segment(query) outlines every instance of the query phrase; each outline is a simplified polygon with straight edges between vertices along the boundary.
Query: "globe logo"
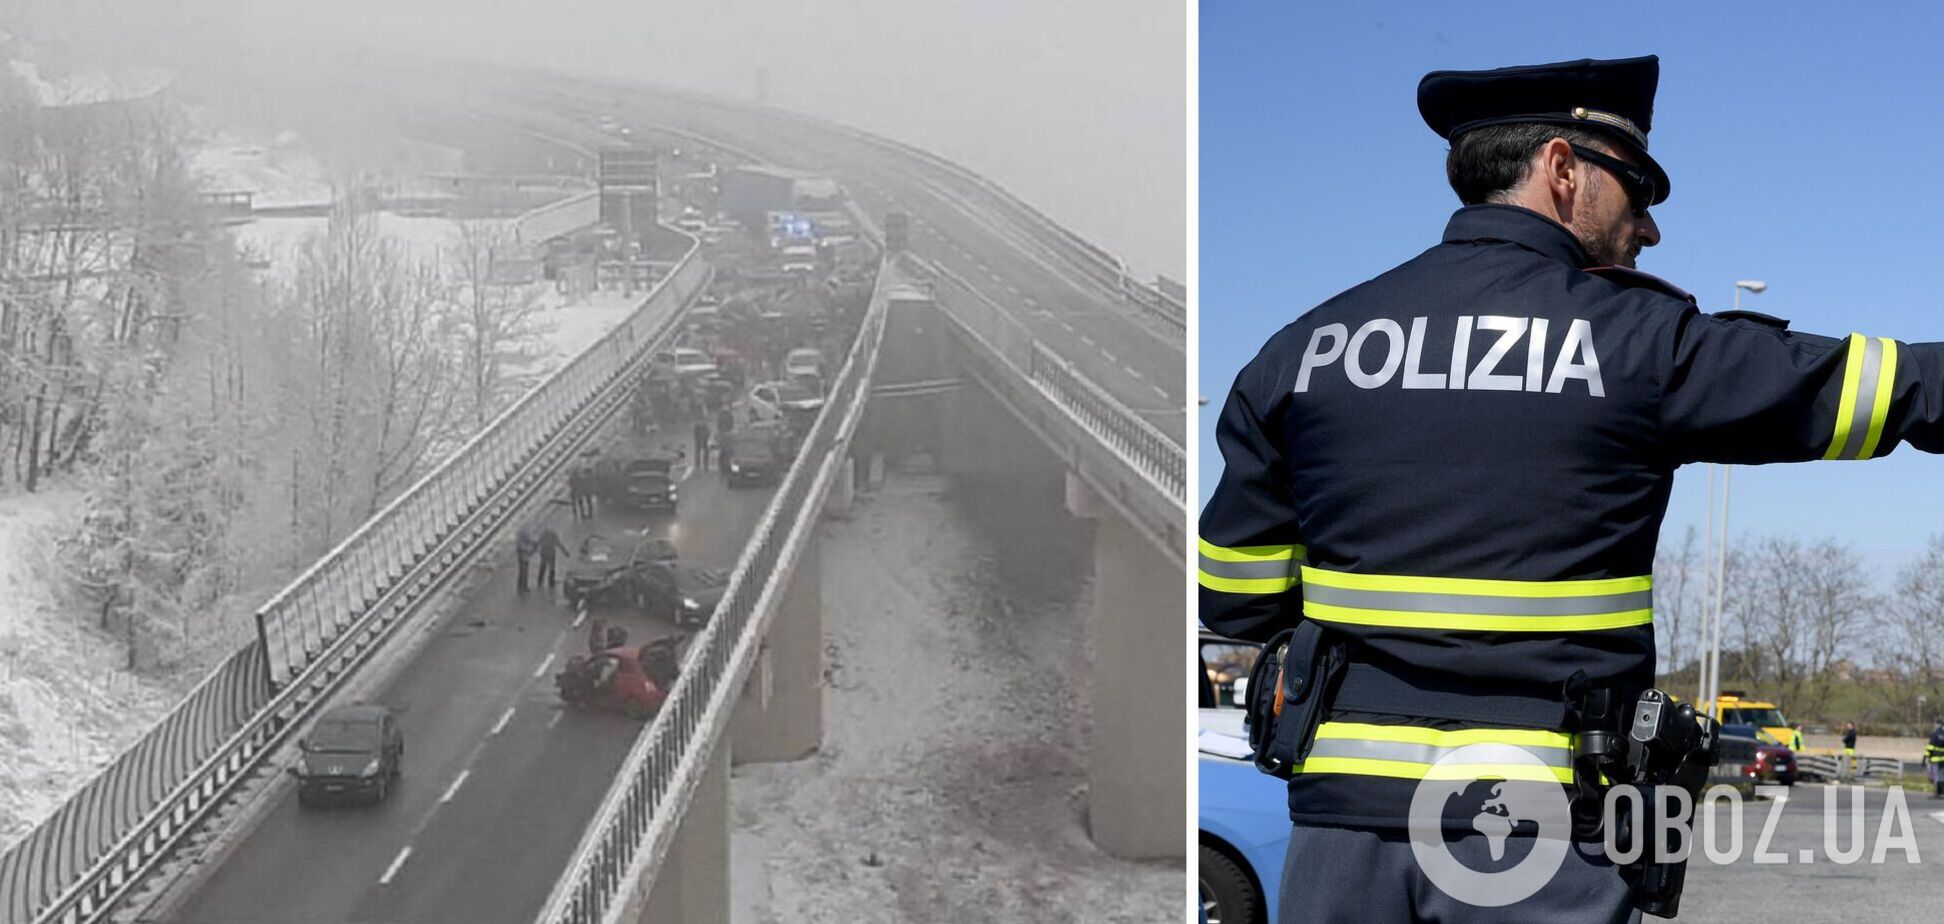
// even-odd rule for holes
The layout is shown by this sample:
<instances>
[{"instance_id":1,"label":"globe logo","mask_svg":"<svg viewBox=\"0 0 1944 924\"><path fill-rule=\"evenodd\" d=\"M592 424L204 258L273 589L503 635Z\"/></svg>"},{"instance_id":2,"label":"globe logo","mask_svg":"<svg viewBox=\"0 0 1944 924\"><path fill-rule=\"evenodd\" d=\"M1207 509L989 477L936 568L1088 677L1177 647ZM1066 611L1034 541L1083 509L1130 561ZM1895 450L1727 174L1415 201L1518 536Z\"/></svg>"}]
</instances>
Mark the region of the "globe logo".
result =
<instances>
[{"instance_id":1,"label":"globe logo","mask_svg":"<svg viewBox=\"0 0 1944 924\"><path fill-rule=\"evenodd\" d=\"M1524 900L1541 890L1559 869L1571 847L1570 806L1565 792L1546 763L1525 748L1504 744L1474 744L1452 749L1431 765L1414 791L1409 816L1409 831L1414 858L1433 885L1455 899L1477 907L1502 907ZM1484 835L1491 862L1488 869L1477 869L1460 860L1448 846L1448 828L1458 827L1457 836L1468 832Z\"/></svg>"}]
</instances>

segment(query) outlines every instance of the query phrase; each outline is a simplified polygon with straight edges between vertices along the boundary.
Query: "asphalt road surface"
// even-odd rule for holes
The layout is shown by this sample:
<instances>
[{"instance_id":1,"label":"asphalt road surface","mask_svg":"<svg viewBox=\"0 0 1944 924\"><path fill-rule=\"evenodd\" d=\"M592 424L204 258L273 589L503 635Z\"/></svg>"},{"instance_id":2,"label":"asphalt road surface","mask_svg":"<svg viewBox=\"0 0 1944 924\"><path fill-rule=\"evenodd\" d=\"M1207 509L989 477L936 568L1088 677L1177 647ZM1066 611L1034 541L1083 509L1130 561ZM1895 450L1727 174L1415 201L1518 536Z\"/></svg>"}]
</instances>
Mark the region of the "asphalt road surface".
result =
<instances>
[{"instance_id":1,"label":"asphalt road surface","mask_svg":"<svg viewBox=\"0 0 1944 924\"><path fill-rule=\"evenodd\" d=\"M396 680L373 699L399 710L406 741L403 778L384 805L323 810L300 809L291 790L169 920L186 924L368 921L469 924L533 921L642 726L620 716L563 709L552 690L552 673L572 654L585 650L585 627L556 595L515 593L512 562L505 560ZM591 526L612 538L642 527L673 538L682 558L708 567L732 568L772 491L766 488L729 489L715 472L694 472L682 485L678 519L600 511ZM637 617L622 621L634 643L674 631L666 622ZM549 511L571 547L589 526L572 522L564 505ZM670 447L688 443L685 425L665 436Z\"/></svg>"},{"instance_id":2,"label":"asphalt road surface","mask_svg":"<svg viewBox=\"0 0 1944 924\"><path fill-rule=\"evenodd\" d=\"M931 162L859 139L833 128L735 106L661 97L645 89L613 92L611 112L640 134L662 125L728 143L782 166L814 171L840 181L866 212L878 217L899 209L912 215L911 250L943 267L974 290L973 297L996 306L1129 407L1180 443L1185 429L1185 342L1182 335L1141 316L1139 308L1087 274L1039 231L974 184ZM582 103L580 122L573 113L528 113L541 121L535 128L571 136L590 147L614 143L585 118L595 110Z\"/></svg>"},{"instance_id":3,"label":"asphalt road surface","mask_svg":"<svg viewBox=\"0 0 1944 924\"><path fill-rule=\"evenodd\" d=\"M1734 861L1720 864L1701 854L1692 859L1678 921L1810 924L1817 922L1910 922L1938 920L1938 901L1944 897L1944 804L1921 793L1903 793L1908 812L1886 811L1891 791L1881 787L1864 787L1861 845L1851 830L1856 817L1852 788L1799 783L1781 801L1759 800L1743 804L1742 847ZM1728 810L1717 809L1714 840L1718 854L1734 854ZM1855 846L1861 846L1860 856L1847 863L1838 861ZM1906 829L1915 848L1906 852L1898 840ZM1775 827L1766 845L1759 844L1773 814ZM1825 826L1826 800L1835 822ZM1907 818L1907 829L1895 823ZM1884 862L1872 862L1880 851Z\"/></svg>"}]
</instances>

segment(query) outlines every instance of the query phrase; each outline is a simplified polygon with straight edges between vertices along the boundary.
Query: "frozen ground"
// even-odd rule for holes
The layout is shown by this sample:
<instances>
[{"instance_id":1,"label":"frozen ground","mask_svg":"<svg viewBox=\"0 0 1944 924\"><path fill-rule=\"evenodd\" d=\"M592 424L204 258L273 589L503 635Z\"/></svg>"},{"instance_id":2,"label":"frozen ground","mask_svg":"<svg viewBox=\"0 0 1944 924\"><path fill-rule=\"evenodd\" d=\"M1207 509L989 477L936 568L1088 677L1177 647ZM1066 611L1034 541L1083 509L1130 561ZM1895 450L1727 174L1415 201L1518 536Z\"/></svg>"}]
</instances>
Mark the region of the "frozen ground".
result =
<instances>
[{"instance_id":1,"label":"frozen ground","mask_svg":"<svg viewBox=\"0 0 1944 924\"><path fill-rule=\"evenodd\" d=\"M253 205L258 208L327 205L334 196L325 168L308 152L299 136L288 131L269 137L256 137L233 130L215 130L190 158L190 170L204 189L215 191L251 191Z\"/></svg>"},{"instance_id":2,"label":"frozen ground","mask_svg":"<svg viewBox=\"0 0 1944 924\"><path fill-rule=\"evenodd\" d=\"M1130 862L1107 856L1092 845L1084 828L1085 652L1082 605L1067 576L1076 573L1071 531L1038 528L1047 500L1002 489L949 494L945 479L916 471L891 475L881 492L863 496L851 519L822 527L826 655L825 745L818 756L800 763L735 767L731 786L733 920L738 924L941 921L1146 922L1176 919L1187 898L1182 862Z\"/></svg>"},{"instance_id":3,"label":"frozen ground","mask_svg":"<svg viewBox=\"0 0 1944 924\"><path fill-rule=\"evenodd\" d=\"M104 762L132 742L174 702L179 692L122 670L119 646L57 596L47 575L56 532L79 515L83 494L54 486L35 494L0 497L0 851L5 849L49 813Z\"/></svg>"}]
</instances>

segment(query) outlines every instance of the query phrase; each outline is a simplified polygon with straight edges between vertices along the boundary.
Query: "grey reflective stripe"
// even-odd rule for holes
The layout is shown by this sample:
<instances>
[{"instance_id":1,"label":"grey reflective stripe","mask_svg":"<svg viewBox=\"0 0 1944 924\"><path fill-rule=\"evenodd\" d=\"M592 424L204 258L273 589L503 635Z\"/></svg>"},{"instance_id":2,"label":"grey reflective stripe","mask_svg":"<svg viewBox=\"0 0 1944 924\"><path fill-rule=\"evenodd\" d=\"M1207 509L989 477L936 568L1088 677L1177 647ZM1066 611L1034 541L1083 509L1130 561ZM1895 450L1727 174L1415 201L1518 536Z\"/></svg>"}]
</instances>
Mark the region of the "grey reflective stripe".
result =
<instances>
[{"instance_id":1,"label":"grey reflective stripe","mask_svg":"<svg viewBox=\"0 0 1944 924\"><path fill-rule=\"evenodd\" d=\"M1875 337L1864 337L1863 341L1864 353L1849 430L1845 443L1837 459L1858 459L1871 426L1883 356L1883 340Z\"/></svg>"},{"instance_id":2,"label":"grey reflective stripe","mask_svg":"<svg viewBox=\"0 0 1944 924\"><path fill-rule=\"evenodd\" d=\"M1414 743L1342 738L1319 738L1315 742L1306 759L1320 757L1370 759L1427 764L1434 764L1462 746L1444 747ZM1482 743L1463 746L1475 748L1469 756L1481 758L1468 763L1515 763L1528 755L1551 767L1571 769L1571 754L1568 748Z\"/></svg>"},{"instance_id":3,"label":"grey reflective stripe","mask_svg":"<svg viewBox=\"0 0 1944 924\"><path fill-rule=\"evenodd\" d=\"M1299 576L1301 564L1295 557L1243 562L1225 561L1212 558L1205 554L1199 554L1199 567L1202 572L1214 577L1247 580L1266 579L1290 579Z\"/></svg>"},{"instance_id":4,"label":"grey reflective stripe","mask_svg":"<svg viewBox=\"0 0 1944 924\"><path fill-rule=\"evenodd\" d=\"M1305 601L1352 608L1412 612L1515 616L1573 616L1631 612L1652 608L1652 590L1603 595L1562 597L1528 597L1359 590L1325 586L1311 582L1304 587Z\"/></svg>"}]
</instances>

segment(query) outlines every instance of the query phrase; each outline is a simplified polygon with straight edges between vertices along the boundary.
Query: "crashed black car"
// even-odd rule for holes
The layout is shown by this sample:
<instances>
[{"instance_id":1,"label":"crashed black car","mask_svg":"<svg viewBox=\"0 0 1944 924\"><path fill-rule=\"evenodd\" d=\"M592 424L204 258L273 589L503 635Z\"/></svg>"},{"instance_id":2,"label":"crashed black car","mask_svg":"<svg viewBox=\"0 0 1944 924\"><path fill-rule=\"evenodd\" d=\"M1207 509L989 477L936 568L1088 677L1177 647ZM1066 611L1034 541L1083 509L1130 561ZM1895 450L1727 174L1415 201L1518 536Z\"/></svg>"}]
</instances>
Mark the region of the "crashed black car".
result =
<instances>
[{"instance_id":1,"label":"crashed black car","mask_svg":"<svg viewBox=\"0 0 1944 924\"><path fill-rule=\"evenodd\" d=\"M666 619L681 627L697 626L706 622L722 598L727 582L727 575L720 571L677 561L655 560L629 564L608 572L603 580L580 591L569 599L577 606L584 605L590 611L610 612L631 610L651 617Z\"/></svg>"},{"instance_id":2,"label":"crashed black car","mask_svg":"<svg viewBox=\"0 0 1944 924\"><path fill-rule=\"evenodd\" d=\"M626 583L626 575L642 565L654 562L673 562L678 554L672 541L663 537L649 537L638 540L623 556L622 547L601 534L590 534L582 540L564 573L563 590L568 606L578 608L584 599L591 605L606 605L626 598L620 587Z\"/></svg>"}]
</instances>

